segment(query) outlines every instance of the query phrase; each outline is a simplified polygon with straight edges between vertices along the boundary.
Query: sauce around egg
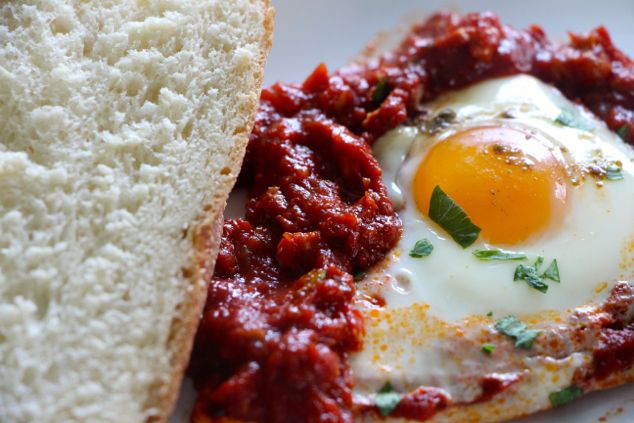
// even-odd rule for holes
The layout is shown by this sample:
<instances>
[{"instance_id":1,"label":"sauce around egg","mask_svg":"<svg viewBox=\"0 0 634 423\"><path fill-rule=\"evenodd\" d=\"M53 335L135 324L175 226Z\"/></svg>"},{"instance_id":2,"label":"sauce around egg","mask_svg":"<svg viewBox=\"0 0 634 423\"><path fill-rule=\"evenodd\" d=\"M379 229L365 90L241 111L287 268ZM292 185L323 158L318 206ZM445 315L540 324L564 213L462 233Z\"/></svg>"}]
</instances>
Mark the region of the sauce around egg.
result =
<instances>
[{"instance_id":1,"label":"sauce around egg","mask_svg":"<svg viewBox=\"0 0 634 423\"><path fill-rule=\"evenodd\" d=\"M347 66L331 74L321 64L303 84L277 84L263 90L259 112L249 142L240 182L250 192L244 218L226 220L215 270L209 281L208 297L196 339L189 372L199 393L192 420L201 423L223 418L273 422L306 421L350 422L355 414L348 354L362 348L363 321L356 307L354 277L382 259L398 241L402 228L381 180L381 171L368 146L385 132L424 113L423 103L449 90L494 77L528 72L560 88L568 97L579 100L631 143L634 139L634 64L613 46L607 33L602 27L585 36L572 35L569 45L552 44L537 25L522 32L502 25L493 14L470 14L464 17L442 13L415 27L398 48L380 59ZM540 143L508 128L479 128L460 134L433 153L439 162L421 165L416 185L420 192L419 207L423 211L437 177L483 227L483 235L492 241L512 244L541 231L548 223L560 218L567 196L560 186L561 169L558 160L540 147ZM435 392L432 402L429 395L410 395L397 414L404 418L430 417L450 400ZM516 203L517 192L497 182L499 172L514 172L518 190L530 192L536 214L529 216ZM472 157L491 172L481 175L466 166L451 168L455 157ZM462 198L459 187L467 177L497 192L474 189ZM493 224L504 212L520 217L501 227ZM477 146L470 143L474 138L487 140Z\"/></svg>"}]
</instances>

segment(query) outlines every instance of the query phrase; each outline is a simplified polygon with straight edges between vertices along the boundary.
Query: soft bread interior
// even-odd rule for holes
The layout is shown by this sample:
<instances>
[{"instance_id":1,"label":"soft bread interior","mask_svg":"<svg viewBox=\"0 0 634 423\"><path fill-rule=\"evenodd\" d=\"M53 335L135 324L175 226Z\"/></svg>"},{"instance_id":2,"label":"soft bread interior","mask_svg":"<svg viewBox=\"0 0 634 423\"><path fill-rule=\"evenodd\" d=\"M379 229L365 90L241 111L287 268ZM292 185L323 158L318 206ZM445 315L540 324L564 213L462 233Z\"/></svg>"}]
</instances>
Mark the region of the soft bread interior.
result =
<instances>
[{"instance_id":1,"label":"soft bread interior","mask_svg":"<svg viewBox=\"0 0 634 423\"><path fill-rule=\"evenodd\" d=\"M196 232L214 235L199 248L217 248L217 225L229 191L237 175L257 105L264 58L270 46L272 12L265 0L11 0L0 2L0 422L139 422L150 419L164 420L169 412L191 345L191 340L205 292L197 262L210 265L214 251L196 251L193 246Z\"/></svg>"}]
</instances>

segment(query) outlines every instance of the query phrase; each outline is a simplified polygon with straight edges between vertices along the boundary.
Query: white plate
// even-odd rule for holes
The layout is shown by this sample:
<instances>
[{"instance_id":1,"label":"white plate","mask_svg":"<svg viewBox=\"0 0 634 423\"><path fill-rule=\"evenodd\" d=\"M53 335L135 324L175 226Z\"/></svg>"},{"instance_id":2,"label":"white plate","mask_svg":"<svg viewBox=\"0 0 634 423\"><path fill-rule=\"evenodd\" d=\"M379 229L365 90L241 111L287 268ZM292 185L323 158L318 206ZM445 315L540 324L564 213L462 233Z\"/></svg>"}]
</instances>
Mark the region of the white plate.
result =
<instances>
[{"instance_id":1,"label":"white plate","mask_svg":"<svg viewBox=\"0 0 634 423\"><path fill-rule=\"evenodd\" d=\"M400 24L442 9L455 10L459 12L482 11L493 11L506 23L522 28L538 22L552 38L565 39L568 31L584 32L600 25L607 26L617 46L634 56L634 0L532 0L528 1L508 0L359 0L271 0L277 10L273 46L265 73L265 86L277 81L300 82L321 62L325 62L333 70L355 56L366 43L380 31L389 31Z\"/></svg>"},{"instance_id":2,"label":"white plate","mask_svg":"<svg viewBox=\"0 0 634 423\"><path fill-rule=\"evenodd\" d=\"M275 24L274 42L265 73L265 86L278 81L296 82L304 80L318 63L325 62L331 70L342 65L357 54L378 32L390 30L405 22L411 22L420 17L443 8L462 12L490 10L498 14L503 22L522 28L535 23L540 24L552 38L565 39L567 31L585 32L601 24L608 28L617 46L634 57L634 0L611 0L607 1L583 0L533 0L529 2L504 0L457 1L421 0L270 0L277 10ZM632 423L634 419L634 384L627 386L586 396L569 406L521 420L522 423L593 423L597 422L618 423ZM192 400L195 396L189 381L185 381L177 409L169 423L188 423Z\"/></svg>"}]
</instances>

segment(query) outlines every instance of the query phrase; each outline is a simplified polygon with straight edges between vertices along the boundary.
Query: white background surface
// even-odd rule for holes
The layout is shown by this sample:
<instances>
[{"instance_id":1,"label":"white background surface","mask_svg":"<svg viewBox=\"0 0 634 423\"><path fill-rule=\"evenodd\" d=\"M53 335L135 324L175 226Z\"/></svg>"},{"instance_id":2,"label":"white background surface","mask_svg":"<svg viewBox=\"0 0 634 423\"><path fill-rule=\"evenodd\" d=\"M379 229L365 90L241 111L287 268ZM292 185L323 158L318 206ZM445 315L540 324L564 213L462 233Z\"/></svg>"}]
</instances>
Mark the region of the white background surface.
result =
<instances>
[{"instance_id":1,"label":"white background surface","mask_svg":"<svg viewBox=\"0 0 634 423\"><path fill-rule=\"evenodd\" d=\"M270 0L277 10L275 24L274 42L265 73L265 86L277 81L300 82L321 62L325 62L333 70L355 56L366 43L380 31L386 31L442 8L463 12L489 10L498 14L504 23L523 28L535 23L540 24L552 38L565 40L567 31L584 32L602 24L608 28L617 46L634 57L634 0L481 0L446 1L436 0ZM634 384L613 390L592 394L567 407L521 420L522 423L593 423L605 416L607 423L634 423ZM178 407L170 423L184 423L189 421L189 410L194 395L186 380Z\"/></svg>"},{"instance_id":2,"label":"white background surface","mask_svg":"<svg viewBox=\"0 0 634 423\"><path fill-rule=\"evenodd\" d=\"M387 31L401 24L441 9L455 10L459 12L482 11L494 11L503 22L521 28L537 23L541 25L553 39L565 39L567 31L584 32L600 25L607 26L617 46L634 56L634 0L465 0L461 1L425 0L270 0L276 9L274 40L265 75L265 86L277 81L297 82L303 80L318 63L325 62L332 70L356 55L363 46L380 31Z\"/></svg>"}]
</instances>

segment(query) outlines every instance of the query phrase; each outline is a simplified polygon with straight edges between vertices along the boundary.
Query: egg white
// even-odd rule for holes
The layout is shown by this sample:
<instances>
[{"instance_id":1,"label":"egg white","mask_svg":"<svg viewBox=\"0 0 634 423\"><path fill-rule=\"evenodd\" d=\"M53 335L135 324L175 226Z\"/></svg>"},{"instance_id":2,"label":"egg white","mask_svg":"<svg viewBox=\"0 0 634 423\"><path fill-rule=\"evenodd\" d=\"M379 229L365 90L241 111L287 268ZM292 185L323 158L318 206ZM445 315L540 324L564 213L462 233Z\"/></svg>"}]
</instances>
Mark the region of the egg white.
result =
<instances>
[{"instance_id":1,"label":"egg white","mask_svg":"<svg viewBox=\"0 0 634 423\"><path fill-rule=\"evenodd\" d=\"M381 293L388 307L401 307L417 303L428 303L432 313L448 321L455 321L478 313L519 314L534 313L544 310L562 310L604 297L616 281L634 279L634 264L631 260L634 229L634 151L600 121L566 99L555 89L530 76L523 75L487 81L441 98L431 105L431 115L449 107L456 112L455 123L437 135L428 135L414 127L400 127L385 136L375 144L375 154L384 172L384 178L403 224L403 236L390 257L369 276L380 280L385 285ZM600 187L590 175L578 185L568 184L568 206L563 223L539 236L519 245L507 246L489 245L481 240L465 250L419 211L412 195L412 182L418 166L433 145L466 128L481 125L506 125L536 132L551 143L550 147L572 167L592 162L600 151L603 157L623 163L624 180L606 181ZM500 248L526 254L530 258L522 263L529 264L538 257L544 257L544 270L553 259L557 259L561 277L561 283L551 282L547 293L541 293L521 281L513 282L514 271L519 262L482 262L471 253L478 248ZM563 109L572 110L594 124L594 130L586 131L553 123ZM419 239L428 239L434 246L433 254L424 258L411 258L408 253ZM501 119L500 114L511 111L514 119Z\"/></svg>"},{"instance_id":2,"label":"egg white","mask_svg":"<svg viewBox=\"0 0 634 423\"><path fill-rule=\"evenodd\" d=\"M496 353L503 359L492 359L480 350L482 343L499 336L492 327L496 319L511 314L542 330L565 321L575 308L599 302L606 298L612 286L619 280L634 280L634 151L595 117L567 99L555 89L530 76L522 75L486 81L446 95L429 105L431 117L448 108L455 112L455 118L449 126L431 134L415 126L401 126L375 142L374 153L383 171L383 179L403 224L402 238L389 256L372 270L359 285L362 296L382 298L384 306L365 305L366 332L363 350L349 357L355 381L355 395L371 398L387 380L400 392L408 392L420 386L432 386L444 389L454 401L470 401L477 396L479 377L486 374L512 372L524 375L521 400L527 404L515 404L525 413L545 401L549 392L568 385L575 370L589 359L587 354L575 353L564 358L533 357L525 350L517 351L512 342L498 342ZM507 246L489 245L480 240L465 250L439 227L417 209L412 193L412 182L417 169L431 147L457 132L483 125L511 126L538 133L554 154L559 155L571 171L564 222L519 245ZM547 294L512 279L518 263L530 264L538 257L544 257L544 268L557 258L561 279L559 283L550 280ZM599 183L590 176L574 181L579 176L574 170L596 159L598 155L622 164L623 180ZM525 254L530 258L523 262L486 262L478 260L471 252L480 248L499 248ZM595 125L590 132L554 123L564 108ZM435 246L429 257L415 258L408 255L416 241L428 239Z\"/></svg>"}]
</instances>

